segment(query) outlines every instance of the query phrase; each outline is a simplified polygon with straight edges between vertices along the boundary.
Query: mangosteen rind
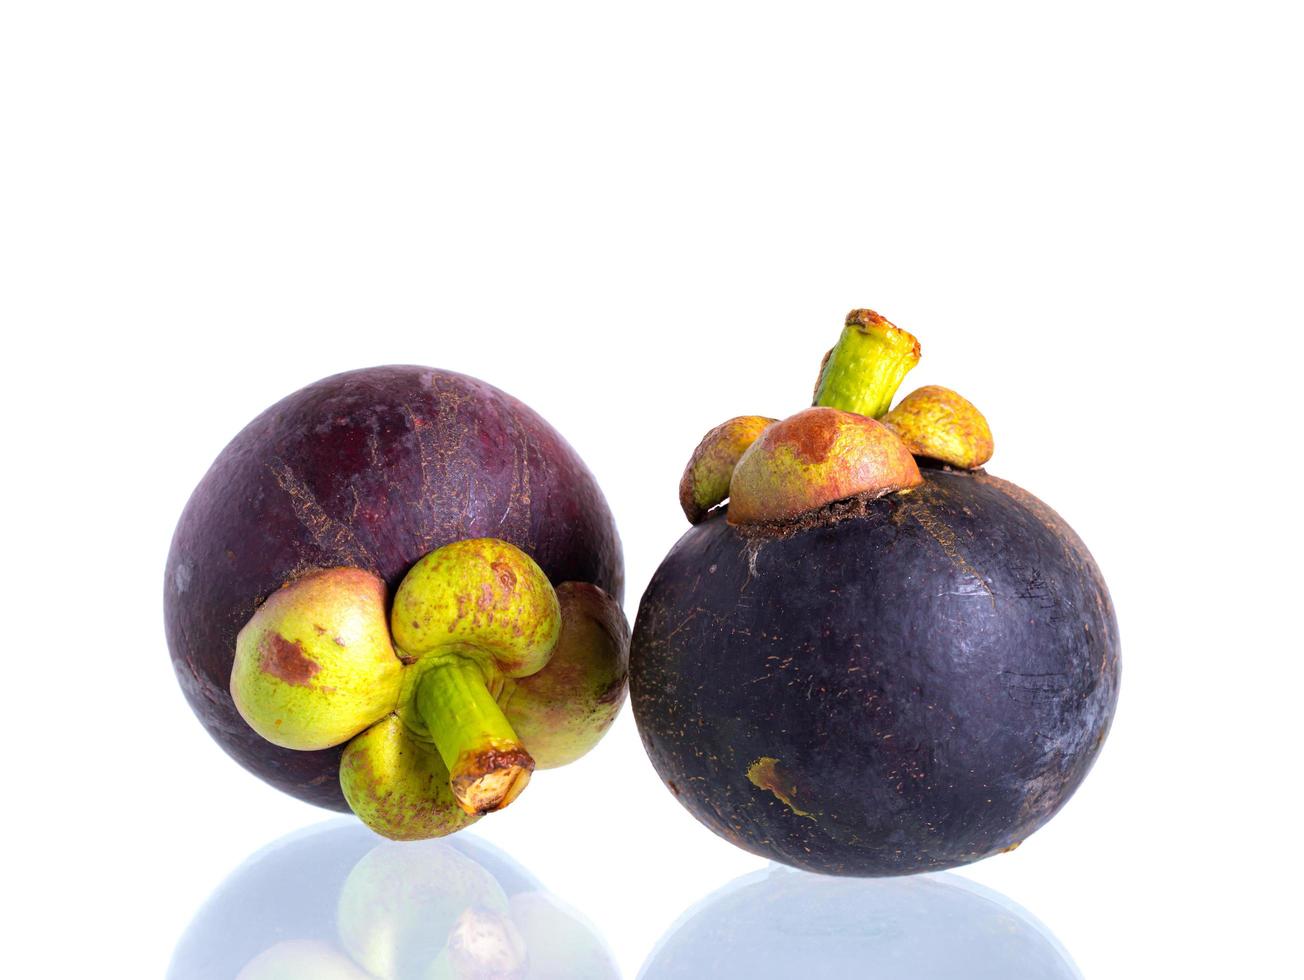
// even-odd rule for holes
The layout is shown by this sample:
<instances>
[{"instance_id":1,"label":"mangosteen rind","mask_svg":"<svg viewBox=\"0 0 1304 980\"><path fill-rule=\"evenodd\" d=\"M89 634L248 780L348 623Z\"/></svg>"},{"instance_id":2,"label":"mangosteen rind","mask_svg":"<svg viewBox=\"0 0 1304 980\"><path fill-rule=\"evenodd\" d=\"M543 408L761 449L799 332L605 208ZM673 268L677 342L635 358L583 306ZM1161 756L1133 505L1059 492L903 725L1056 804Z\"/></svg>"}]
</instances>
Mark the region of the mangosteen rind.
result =
<instances>
[{"instance_id":1,"label":"mangosteen rind","mask_svg":"<svg viewBox=\"0 0 1304 980\"><path fill-rule=\"evenodd\" d=\"M442 545L470 538L494 537L515 545L537 562L554 586L569 581L590 583L619 599L623 591L623 562L614 520L592 475L566 441L532 410L494 387L464 375L415 366L389 366L346 372L309 385L272 406L242 430L217 458L190 498L175 531L165 573L165 627L175 672L190 705L215 740L244 767L299 799L336 810L348 810L338 781L342 745L310 752L271 746L238 715L229 690L236 636L262 602L284 585L316 570L346 566L377 574L392 593L414 561Z\"/></svg>"},{"instance_id":2,"label":"mangosteen rind","mask_svg":"<svg viewBox=\"0 0 1304 980\"><path fill-rule=\"evenodd\" d=\"M832 519L776 529L734 527L720 511L685 533L657 572L641 602L632 642L631 699L640 732L655 768L683 805L716 833L757 854L813 871L849 875L885 875L940 870L1015 847L1061 808L1091 768L1110 725L1118 692L1118 630L1108 591L1091 556L1076 534L1048 507L1022 489L986 474L925 469L923 486L844 509Z\"/></svg>"}]
</instances>

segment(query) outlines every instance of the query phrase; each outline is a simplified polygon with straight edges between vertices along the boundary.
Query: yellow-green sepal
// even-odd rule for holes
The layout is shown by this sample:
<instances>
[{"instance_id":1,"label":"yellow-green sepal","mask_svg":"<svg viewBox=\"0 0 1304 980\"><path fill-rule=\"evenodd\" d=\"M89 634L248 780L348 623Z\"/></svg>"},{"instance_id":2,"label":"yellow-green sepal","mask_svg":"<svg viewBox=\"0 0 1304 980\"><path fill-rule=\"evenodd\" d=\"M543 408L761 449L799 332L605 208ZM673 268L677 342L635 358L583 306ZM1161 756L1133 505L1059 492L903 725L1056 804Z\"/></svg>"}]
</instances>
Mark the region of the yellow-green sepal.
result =
<instances>
[{"instance_id":1,"label":"yellow-green sepal","mask_svg":"<svg viewBox=\"0 0 1304 980\"><path fill-rule=\"evenodd\" d=\"M557 588L562 614L560 638L546 667L532 675L508 682L503 695L504 713L539 768L553 768L572 763L593 748L613 723L627 697L629 626L617 602L600 588L586 583L566 582Z\"/></svg>"},{"instance_id":2,"label":"yellow-green sepal","mask_svg":"<svg viewBox=\"0 0 1304 980\"><path fill-rule=\"evenodd\" d=\"M735 525L781 523L799 518L831 503L855 496L873 497L917 486L923 481L915 461L902 442L881 423L862 415L826 407L810 407L767 428L740 460L731 481L728 522Z\"/></svg>"},{"instance_id":3,"label":"yellow-green sepal","mask_svg":"<svg viewBox=\"0 0 1304 980\"><path fill-rule=\"evenodd\" d=\"M433 745L421 742L412 737L397 716L391 714L354 738L345 749L340 763L340 781L345 798L353 812L373 831L392 840L418 840L445 836L467 827L479 817L464 811L453 794L447 767Z\"/></svg>"},{"instance_id":4,"label":"yellow-green sepal","mask_svg":"<svg viewBox=\"0 0 1304 980\"><path fill-rule=\"evenodd\" d=\"M554 646L561 626L557 598L545 574L529 556L508 542L490 538L456 541L431 552L414 565L396 591L391 619L395 643L406 657L420 657L447 647L461 645L479 651L497 671L511 678L541 670Z\"/></svg>"},{"instance_id":5,"label":"yellow-green sepal","mask_svg":"<svg viewBox=\"0 0 1304 980\"><path fill-rule=\"evenodd\" d=\"M256 732L275 745L301 750L316 750L340 744L392 711L400 688L403 666L391 644L385 608L385 585L377 576L357 568L334 568L312 572L286 585L268 597L237 636L230 688L237 711Z\"/></svg>"},{"instance_id":6,"label":"yellow-green sepal","mask_svg":"<svg viewBox=\"0 0 1304 980\"><path fill-rule=\"evenodd\" d=\"M915 456L927 458L965 469L975 469L989 461L994 451L994 440L987 420L973 404L954 391L940 386L924 386L904 397L881 421L893 430Z\"/></svg>"},{"instance_id":7,"label":"yellow-green sepal","mask_svg":"<svg viewBox=\"0 0 1304 980\"><path fill-rule=\"evenodd\" d=\"M679 500L685 515L693 525L705 519L709 511L728 498L731 477L738 461L747 449L775 419L759 416L740 416L728 420L710 430L695 449L681 477L679 488Z\"/></svg>"}]
</instances>

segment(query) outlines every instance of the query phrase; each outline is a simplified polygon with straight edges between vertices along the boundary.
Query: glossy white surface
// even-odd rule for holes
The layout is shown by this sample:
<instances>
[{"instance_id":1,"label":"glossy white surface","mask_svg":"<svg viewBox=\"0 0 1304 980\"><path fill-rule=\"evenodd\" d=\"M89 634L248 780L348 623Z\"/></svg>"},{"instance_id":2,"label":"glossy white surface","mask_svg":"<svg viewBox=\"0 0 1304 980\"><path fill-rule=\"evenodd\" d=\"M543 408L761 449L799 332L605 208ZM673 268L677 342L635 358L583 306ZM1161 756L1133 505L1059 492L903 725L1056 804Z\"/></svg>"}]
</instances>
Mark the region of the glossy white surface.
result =
<instances>
[{"instance_id":1,"label":"glossy white surface","mask_svg":"<svg viewBox=\"0 0 1304 980\"><path fill-rule=\"evenodd\" d=\"M377 976L419 980L457 969L460 977L565 977L574 980L617 980L621 972L595 925L560 901L515 860L470 831L444 841L399 845L379 840L350 818L338 818L287 835L259 850L230 874L207 899L179 940L167 971L173 979ZM938 980L962 975L975 980L1078 980L1081 975L1056 938L1035 917L997 893L950 873L876 880L821 877L772 865L730 882L689 909L663 935L637 974L645 980L712 977L722 980L810 975Z\"/></svg>"},{"instance_id":2,"label":"glossy white surface","mask_svg":"<svg viewBox=\"0 0 1304 980\"><path fill-rule=\"evenodd\" d=\"M1297 11L1289 4L734 4L383 4L49 0L0 5L0 331L3 338L4 643L6 976L160 976L207 899L251 853L324 817L243 773L207 738L178 693L161 635L161 574L172 527L190 490L235 430L286 392L335 371L375 363L429 363L483 377L531 404L571 440L604 486L626 542L629 616L658 562L685 527L675 496L682 464L707 428L738 413L786 414L802 407L847 308L870 305L921 337L925 358L907 383L954 386L987 413L998 443L991 470L1034 491L1073 524L1097 556L1119 607L1124 668L1118 721L1095 770L1061 815L1017 850L960 872L1031 910L1089 978L1281 976L1297 972L1299 608L1297 442L1302 202ZM626 712L591 757L534 779L520 800L474 829L593 926L625 977L635 977L686 910L764 864L704 831L657 781Z\"/></svg>"}]
</instances>

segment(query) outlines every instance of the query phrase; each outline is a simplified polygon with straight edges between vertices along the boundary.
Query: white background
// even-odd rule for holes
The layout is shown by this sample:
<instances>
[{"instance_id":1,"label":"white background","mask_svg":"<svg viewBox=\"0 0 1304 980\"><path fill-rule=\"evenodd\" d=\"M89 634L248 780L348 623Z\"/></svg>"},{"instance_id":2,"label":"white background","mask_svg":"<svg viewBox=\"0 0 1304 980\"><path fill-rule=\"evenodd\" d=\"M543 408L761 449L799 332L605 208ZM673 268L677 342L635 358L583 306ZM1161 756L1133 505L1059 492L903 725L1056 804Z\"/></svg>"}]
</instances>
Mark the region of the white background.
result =
<instances>
[{"instance_id":1,"label":"white background","mask_svg":"<svg viewBox=\"0 0 1304 980\"><path fill-rule=\"evenodd\" d=\"M1298 406L1301 247L1300 27L1292 4L1190 3L792 5L720 4L489 5L459 14L425 4L14 2L0 12L0 328L4 338L6 835L7 975L159 975L189 918L224 876L257 847L325 815L259 784L211 744L176 690L161 630L161 575L172 526L194 484L236 429L273 400L327 373L384 362L422 362L477 375L523 398L569 438L604 486L626 544L629 616L656 564L686 526L675 499L679 471L703 431L736 413L787 414L805 405L819 359L851 306L872 306L921 338L925 359L906 384L944 383L969 395L989 416L999 447L990 468L1051 502L1089 542L1114 592L1123 634L1124 681L1117 723L1099 764L1071 805L1019 850L964 870L1041 917L1090 978L1285 976L1297 971L1300 713ZM517 803L476 828L593 920L630 976L684 908L761 862L702 830L656 780L627 711L599 750L569 769L541 774Z\"/></svg>"}]
</instances>

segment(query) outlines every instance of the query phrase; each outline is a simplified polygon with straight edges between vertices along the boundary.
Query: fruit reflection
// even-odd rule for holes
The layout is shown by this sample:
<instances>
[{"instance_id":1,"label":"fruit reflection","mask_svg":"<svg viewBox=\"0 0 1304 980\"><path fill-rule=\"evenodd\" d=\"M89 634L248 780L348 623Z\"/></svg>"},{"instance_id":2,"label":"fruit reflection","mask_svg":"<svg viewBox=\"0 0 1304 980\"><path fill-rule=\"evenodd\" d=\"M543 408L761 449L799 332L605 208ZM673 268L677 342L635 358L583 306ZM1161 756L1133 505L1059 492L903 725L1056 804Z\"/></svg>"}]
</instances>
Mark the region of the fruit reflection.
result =
<instances>
[{"instance_id":1,"label":"fruit reflection","mask_svg":"<svg viewBox=\"0 0 1304 980\"><path fill-rule=\"evenodd\" d=\"M1028 913L1001 895L952 874L934 874L895 878L861 879L819 876L776 866L736 880L692 908L663 938L640 973L641 980L678 980L682 978L729 980L798 977L870 977L879 980L1082 980L1079 971L1051 933Z\"/></svg>"},{"instance_id":2,"label":"fruit reflection","mask_svg":"<svg viewBox=\"0 0 1304 980\"><path fill-rule=\"evenodd\" d=\"M617 978L619 974L606 946L585 921L544 890L539 882L500 852L469 834L451 840L401 844L387 843L351 821L333 821L283 838L254 855L218 888L192 922L176 948L168 976L181 980L236 977L240 980L368 980L543 980L547 978Z\"/></svg>"}]
</instances>

